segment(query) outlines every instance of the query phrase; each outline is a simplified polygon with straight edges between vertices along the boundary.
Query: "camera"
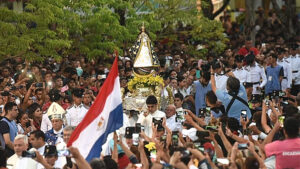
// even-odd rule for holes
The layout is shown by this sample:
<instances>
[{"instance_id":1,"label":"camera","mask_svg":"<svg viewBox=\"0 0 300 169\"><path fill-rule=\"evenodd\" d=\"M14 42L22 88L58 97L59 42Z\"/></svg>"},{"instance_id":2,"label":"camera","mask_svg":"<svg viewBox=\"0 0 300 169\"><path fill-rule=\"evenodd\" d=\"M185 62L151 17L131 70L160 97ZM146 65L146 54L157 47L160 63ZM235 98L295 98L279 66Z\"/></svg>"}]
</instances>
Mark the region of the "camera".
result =
<instances>
[{"instance_id":1,"label":"camera","mask_svg":"<svg viewBox=\"0 0 300 169\"><path fill-rule=\"evenodd\" d=\"M285 116L280 115L278 118L278 120L280 124L281 127L284 127L284 124Z\"/></svg>"},{"instance_id":2,"label":"camera","mask_svg":"<svg viewBox=\"0 0 300 169\"><path fill-rule=\"evenodd\" d=\"M166 139L167 137L168 136L164 135L160 137L160 141L166 143Z\"/></svg>"},{"instance_id":3,"label":"camera","mask_svg":"<svg viewBox=\"0 0 300 169\"><path fill-rule=\"evenodd\" d=\"M67 167L72 168L73 167L73 163L70 157L66 157L66 159L67 165L66 163Z\"/></svg>"},{"instance_id":4,"label":"camera","mask_svg":"<svg viewBox=\"0 0 300 169\"><path fill-rule=\"evenodd\" d=\"M265 103L268 108L270 100L267 100L266 98Z\"/></svg>"},{"instance_id":5,"label":"camera","mask_svg":"<svg viewBox=\"0 0 300 169\"><path fill-rule=\"evenodd\" d=\"M125 131L125 135L128 136L132 136L132 135L135 131L136 130L135 127L126 127Z\"/></svg>"},{"instance_id":6,"label":"camera","mask_svg":"<svg viewBox=\"0 0 300 169\"><path fill-rule=\"evenodd\" d=\"M199 111L199 116L198 114L199 118L209 117L210 115L210 107L205 107L207 108L200 108Z\"/></svg>"},{"instance_id":7,"label":"camera","mask_svg":"<svg viewBox=\"0 0 300 169\"><path fill-rule=\"evenodd\" d=\"M177 145L178 147L178 137L179 139L178 135L178 131L173 131L172 134L172 145L176 147Z\"/></svg>"},{"instance_id":8,"label":"camera","mask_svg":"<svg viewBox=\"0 0 300 169\"><path fill-rule=\"evenodd\" d=\"M29 121L25 123L26 128L30 127L31 126L31 122Z\"/></svg>"},{"instance_id":9,"label":"camera","mask_svg":"<svg viewBox=\"0 0 300 169\"><path fill-rule=\"evenodd\" d=\"M222 130L224 134L226 131L226 123L222 123Z\"/></svg>"},{"instance_id":10,"label":"camera","mask_svg":"<svg viewBox=\"0 0 300 169\"><path fill-rule=\"evenodd\" d=\"M23 151L21 156L27 158L36 158L36 152L32 151Z\"/></svg>"},{"instance_id":11,"label":"camera","mask_svg":"<svg viewBox=\"0 0 300 169\"><path fill-rule=\"evenodd\" d=\"M159 129L163 128L162 124L163 120L163 118L161 118L158 120L155 118L153 118L152 121L154 124L155 127L156 125L158 130Z\"/></svg>"},{"instance_id":12,"label":"camera","mask_svg":"<svg viewBox=\"0 0 300 169\"><path fill-rule=\"evenodd\" d=\"M247 121L247 111L246 110L242 110L241 113L241 117L245 120L243 121Z\"/></svg>"},{"instance_id":13,"label":"camera","mask_svg":"<svg viewBox=\"0 0 300 169\"><path fill-rule=\"evenodd\" d=\"M43 83L37 83L36 82L35 87L39 88L43 87Z\"/></svg>"},{"instance_id":14,"label":"camera","mask_svg":"<svg viewBox=\"0 0 300 169\"><path fill-rule=\"evenodd\" d=\"M141 131L144 131L144 125L143 127L140 123L136 123L135 132L137 133L141 133Z\"/></svg>"},{"instance_id":15,"label":"camera","mask_svg":"<svg viewBox=\"0 0 300 169\"><path fill-rule=\"evenodd\" d=\"M176 116L175 121L178 122L182 123L186 120L185 119L184 115L188 114L184 111L178 111L177 113L176 111Z\"/></svg>"},{"instance_id":16,"label":"camera","mask_svg":"<svg viewBox=\"0 0 300 169\"><path fill-rule=\"evenodd\" d=\"M248 144L246 143L241 143L243 144L238 144L238 148L239 150L243 150L248 148Z\"/></svg>"},{"instance_id":17,"label":"camera","mask_svg":"<svg viewBox=\"0 0 300 169\"><path fill-rule=\"evenodd\" d=\"M283 91L279 91L279 94L278 92L279 97L285 97L286 95L287 94Z\"/></svg>"},{"instance_id":18,"label":"camera","mask_svg":"<svg viewBox=\"0 0 300 169\"><path fill-rule=\"evenodd\" d=\"M133 133L132 136L133 144L134 146L138 146L139 144L139 134L137 133Z\"/></svg>"},{"instance_id":19,"label":"camera","mask_svg":"<svg viewBox=\"0 0 300 169\"><path fill-rule=\"evenodd\" d=\"M206 114L206 108L200 108L199 111L199 115L197 115L201 118L204 118Z\"/></svg>"}]
</instances>

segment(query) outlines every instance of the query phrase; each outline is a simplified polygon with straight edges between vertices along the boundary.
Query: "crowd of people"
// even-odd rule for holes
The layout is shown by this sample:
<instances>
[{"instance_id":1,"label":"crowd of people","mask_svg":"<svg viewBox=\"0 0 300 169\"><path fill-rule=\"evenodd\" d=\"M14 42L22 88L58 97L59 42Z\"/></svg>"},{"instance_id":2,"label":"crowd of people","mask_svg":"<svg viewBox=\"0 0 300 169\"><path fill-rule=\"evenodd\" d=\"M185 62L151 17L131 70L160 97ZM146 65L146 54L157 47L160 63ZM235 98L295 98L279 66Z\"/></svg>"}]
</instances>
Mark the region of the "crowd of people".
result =
<instances>
[{"instance_id":1,"label":"crowd of people","mask_svg":"<svg viewBox=\"0 0 300 169\"><path fill-rule=\"evenodd\" d=\"M300 168L300 92L300 52L299 41L295 40L291 43L285 43L284 38L279 38L256 47L252 46L252 41L248 38L244 39L244 45L238 47L231 45L220 57L209 53L205 59L197 60L185 53L186 47L184 43L174 48L168 48L162 45L154 49L159 54L160 66L156 75L162 77L165 82L159 99L151 94L146 99L146 109L140 112L133 110L124 110L122 127L108 138L100 157L87 162L76 147L66 147L71 135L75 128L83 119L96 97L109 72L109 67L105 67L103 63L70 57L65 58L59 62L50 58L41 63L31 63L21 58L6 59L1 64L0 91L0 111L1 115L0 128L0 168L67 168L92 169L171 168L197 168L201 169L218 168L244 168L248 169L263 168ZM123 97L130 97L127 84L134 75L133 70L133 64L134 58L126 57L120 57L118 64L119 68L120 84L124 90ZM226 29L226 33L230 34L231 27ZM112 63L113 57L106 61Z\"/></svg>"}]
</instances>

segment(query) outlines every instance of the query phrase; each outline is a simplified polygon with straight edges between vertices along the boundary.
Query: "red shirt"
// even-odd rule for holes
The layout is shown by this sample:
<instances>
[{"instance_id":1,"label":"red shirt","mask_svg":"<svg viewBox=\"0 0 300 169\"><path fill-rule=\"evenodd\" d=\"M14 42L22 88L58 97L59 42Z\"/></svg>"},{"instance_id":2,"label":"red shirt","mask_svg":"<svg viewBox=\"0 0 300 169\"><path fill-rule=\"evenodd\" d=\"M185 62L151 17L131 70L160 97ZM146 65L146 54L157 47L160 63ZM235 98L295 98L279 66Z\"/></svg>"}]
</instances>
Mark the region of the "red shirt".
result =
<instances>
[{"instance_id":1,"label":"red shirt","mask_svg":"<svg viewBox=\"0 0 300 169\"><path fill-rule=\"evenodd\" d=\"M288 139L281 141L275 141L266 145L265 148L266 155L267 157L275 155L276 159L276 169L288 168L299 169L300 169L300 138L296 138L294 139Z\"/></svg>"},{"instance_id":2,"label":"red shirt","mask_svg":"<svg viewBox=\"0 0 300 169\"><path fill-rule=\"evenodd\" d=\"M250 52L246 47L242 47L239 51L238 54L245 56L248 55L252 50L255 56L258 54L259 54L259 53L258 49L254 47L250 48Z\"/></svg>"}]
</instances>

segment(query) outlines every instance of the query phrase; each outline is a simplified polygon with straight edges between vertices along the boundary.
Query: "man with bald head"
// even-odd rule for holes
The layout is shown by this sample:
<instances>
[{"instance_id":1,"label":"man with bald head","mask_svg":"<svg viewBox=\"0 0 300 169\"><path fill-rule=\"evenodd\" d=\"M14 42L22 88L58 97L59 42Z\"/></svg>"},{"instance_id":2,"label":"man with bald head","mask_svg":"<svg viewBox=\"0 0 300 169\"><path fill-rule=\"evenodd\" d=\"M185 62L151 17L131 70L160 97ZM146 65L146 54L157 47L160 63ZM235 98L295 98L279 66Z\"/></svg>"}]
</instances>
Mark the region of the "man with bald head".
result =
<instances>
[{"instance_id":1,"label":"man with bald head","mask_svg":"<svg viewBox=\"0 0 300 169\"><path fill-rule=\"evenodd\" d=\"M180 122L176 122L176 109L175 105L171 104L167 106L165 110L167 120L166 118L166 124L168 128L172 131L180 131L182 127L182 126Z\"/></svg>"}]
</instances>

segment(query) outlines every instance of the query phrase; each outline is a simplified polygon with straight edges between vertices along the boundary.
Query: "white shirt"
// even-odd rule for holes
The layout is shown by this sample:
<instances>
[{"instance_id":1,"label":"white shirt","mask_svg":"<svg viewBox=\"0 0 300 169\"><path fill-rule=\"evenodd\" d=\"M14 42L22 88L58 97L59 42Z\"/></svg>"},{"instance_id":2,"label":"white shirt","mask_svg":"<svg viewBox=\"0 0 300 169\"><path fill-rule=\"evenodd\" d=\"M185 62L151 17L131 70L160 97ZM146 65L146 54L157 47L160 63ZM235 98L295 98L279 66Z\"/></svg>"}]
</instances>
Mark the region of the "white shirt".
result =
<instances>
[{"instance_id":1,"label":"white shirt","mask_svg":"<svg viewBox=\"0 0 300 169\"><path fill-rule=\"evenodd\" d=\"M30 158L25 158L24 157L20 158L20 159L16 165L16 169L40 169L44 168L43 165L34 160ZM41 147L37 149L38 152L43 156L46 144ZM34 148L32 148L28 151L35 151L36 149Z\"/></svg>"},{"instance_id":2,"label":"white shirt","mask_svg":"<svg viewBox=\"0 0 300 169\"><path fill-rule=\"evenodd\" d=\"M75 104L68 109L67 110L66 116L67 124L68 125L72 126L76 126L82 121L88 110L84 105L83 107L83 104L78 105L80 106L76 106Z\"/></svg>"},{"instance_id":3,"label":"white shirt","mask_svg":"<svg viewBox=\"0 0 300 169\"><path fill-rule=\"evenodd\" d=\"M226 88L228 76L224 75L219 75L215 73L215 81L217 90L227 91L226 90Z\"/></svg>"},{"instance_id":4,"label":"white shirt","mask_svg":"<svg viewBox=\"0 0 300 169\"><path fill-rule=\"evenodd\" d=\"M234 69L233 72L234 76L238 79L239 79L240 83L243 83L247 81L248 72L244 69L244 67L240 68L241 69L238 68Z\"/></svg>"},{"instance_id":5,"label":"white shirt","mask_svg":"<svg viewBox=\"0 0 300 169\"><path fill-rule=\"evenodd\" d=\"M300 58L299 54L294 55L296 56L291 56L288 58L287 59L290 64L291 64L292 74L292 78L295 82L295 84L300 84Z\"/></svg>"},{"instance_id":6,"label":"white shirt","mask_svg":"<svg viewBox=\"0 0 300 169\"><path fill-rule=\"evenodd\" d=\"M292 80L292 74L291 65L287 60L283 59L282 60L278 60L277 63L279 65L283 67L284 77L281 83L282 90L284 90L288 88L291 88Z\"/></svg>"},{"instance_id":7,"label":"white shirt","mask_svg":"<svg viewBox=\"0 0 300 169\"><path fill-rule=\"evenodd\" d=\"M41 147L36 150L42 155L44 155L45 147L47 144L46 143Z\"/></svg>"},{"instance_id":8,"label":"white shirt","mask_svg":"<svg viewBox=\"0 0 300 169\"><path fill-rule=\"evenodd\" d=\"M137 123L139 123L144 126L145 130L145 134L149 137L152 137L152 122L153 120L151 119L155 118L159 119L161 118L165 118L166 116L164 112L157 110L154 113L150 114L149 114L145 117L143 113L141 114L140 115L138 120Z\"/></svg>"},{"instance_id":9,"label":"white shirt","mask_svg":"<svg viewBox=\"0 0 300 169\"><path fill-rule=\"evenodd\" d=\"M22 158L21 157L17 163L16 162L15 169L37 169L43 167L41 164L31 158L27 158L23 157Z\"/></svg>"},{"instance_id":10,"label":"white shirt","mask_svg":"<svg viewBox=\"0 0 300 169\"><path fill-rule=\"evenodd\" d=\"M168 128L172 131L181 131L182 127L181 123L180 122L176 122L176 114L174 114L174 115L166 119L166 124Z\"/></svg>"},{"instance_id":11,"label":"white shirt","mask_svg":"<svg viewBox=\"0 0 300 169\"><path fill-rule=\"evenodd\" d=\"M255 65L253 66L249 66L245 67L245 70L248 71L247 82L251 83L255 83L259 82L258 84L254 84L253 86L253 90L252 94L259 94L262 92L260 91L259 91L255 88L259 86L261 88L265 86L267 82L267 80L264 67L255 62ZM262 83L261 81L262 79Z\"/></svg>"},{"instance_id":12,"label":"white shirt","mask_svg":"<svg viewBox=\"0 0 300 169\"><path fill-rule=\"evenodd\" d=\"M18 157L17 154L14 154L14 155L10 157L7 161L7 165L8 169L15 169L18 162L21 158L22 157Z\"/></svg>"}]
</instances>

